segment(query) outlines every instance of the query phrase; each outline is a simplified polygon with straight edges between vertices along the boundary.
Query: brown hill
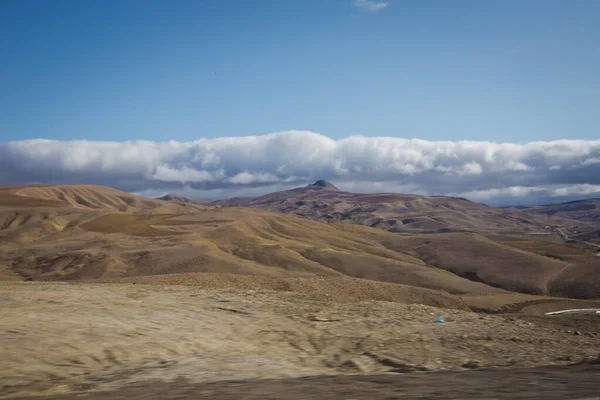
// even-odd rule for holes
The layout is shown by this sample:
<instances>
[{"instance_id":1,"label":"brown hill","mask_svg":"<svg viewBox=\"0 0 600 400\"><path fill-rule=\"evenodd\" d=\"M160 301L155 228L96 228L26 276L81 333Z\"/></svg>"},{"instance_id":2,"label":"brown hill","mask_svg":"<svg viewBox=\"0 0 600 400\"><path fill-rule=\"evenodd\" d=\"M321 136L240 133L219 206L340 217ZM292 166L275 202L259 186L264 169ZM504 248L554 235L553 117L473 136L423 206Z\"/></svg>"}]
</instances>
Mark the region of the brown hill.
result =
<instances>
[{"instance_id":1,"label":"brown hill","mask_svg":"<svg viewBox=\"0 0 600 400\"><path fill-rule=\"evenodd\" d=\"M0 206L29 207L68 207L84 209L123 211L158 210L171 211L180 208L160 201L134 195L105 186L91 185L34 185L30 186L0 186Z\"/></svg>"},{"instance_id":2,"label":"brown hill","mask_svg":"<svg viewBox=\"0 0 600 400\"><path fill-rule=\"evenodd\" d=\"M579 200L562 203L524 207L520 207L521 210L528 213L537 214L557 216L565 218L583 221L589 221L596 222L600 221L600 198L591 198L589 199Z\"/></svg>"},{"instance_id":3,"label":"brown hill","mask_svg":"<svg viewBox=\"0 0 600 400\"><path fill-rule=\"evenodd\" d=\"M575 240L595 244L595 247L598 248L600 247L600 229L598 230L590 230L582 232L575 231L577 233L572 234L571 238Z\"/></svg>"},{"instance_id":4,"label":"brown hill","mask_svg":"<svg viewBox=\"0 0 600 400\"><path fill-rule=\"evenodd\" d=\"M378 194L365 194L345 192L339 190L328 181L321 180L311 185L290 190L272 193L252 198L234 198L215 201L206 205L218 205L230 207L248 207L288 214L325 222L355 223L395 232L418 233L446 232L511 233L543 233L546 226L551 225L562 226L566 231L571 231L572 221L510 209L496 208L473 202L463 198L386 193Z\"/></svg>"},{"instance_id":5,"label":"brown hill","mask_svg":"<svg viewBox=\"0 0 600 400\"><path fill-rule=\"evenodd\" d=\"M93 218L108 212L143 212L152 214L157 213L181 213L192 212L201 206L191 206L183 207L177 204L167 203L138 196L107 187L91 185L39 185L41 186L0 187L0 240L5 242L28 243L49 235L61 232L68 227L75 226L83 220Z\"/></svg>"},{"instance_id":6,"label":"brown hill","mask_svg":"<svg viewBox=\"0 0 600 400\"><path fill-rule=\"evenodd\" d=\"M520 210L531 215L544 215L558 217L564 220L571 220L572 228L565 231L569 239L585 243L600 250L600 199L596 198L590 199L579 200L562 203L525 207L519 207Z\"/></svg>"},{"instance_id":7,"label":"brown hill","mask_svg":"<svg viewBox=\"0 0 600 400\"><path fill-rule=\"evenodd\" d=\"M156 198L156 200L168 201L178 203L190 203L200 205L206 205L212 202L213 201L208 200L204 200L194 199L183 196L176 194L172 193L174 194L167 194L163 196Z\"/></svg>"},{"instance_id":8,"label":"brown hill","mask_svg":"<svg viewBox=\"0 0 600 400\"><path fill-rule=\"evenodd\" d=\"M600 266L593 262L597 258L576 247L562 245L549 254L542 250L547 242L524 237L514 243L470 233L407 236L354 224L326 224L260 210L243 208L204 208L165 203L131 196L127 212L114 210L123 193L108 188L86 187L3 188L0 193L0 274L4 279L41 280L117 279L178 274L219 273L265 276L280 279L303 277L346 277L426 288L456 294L495 294L510 291L538 294L560 294L572 297L599 297ZM572 263L577 264L577 274L571 276L567 271ZM577 260L564 261L564 254L577 255ZM25 200L17 207L13 205L17 197ZM83 197L85 205L76 201Z\"/></svg>"}]
</instances>

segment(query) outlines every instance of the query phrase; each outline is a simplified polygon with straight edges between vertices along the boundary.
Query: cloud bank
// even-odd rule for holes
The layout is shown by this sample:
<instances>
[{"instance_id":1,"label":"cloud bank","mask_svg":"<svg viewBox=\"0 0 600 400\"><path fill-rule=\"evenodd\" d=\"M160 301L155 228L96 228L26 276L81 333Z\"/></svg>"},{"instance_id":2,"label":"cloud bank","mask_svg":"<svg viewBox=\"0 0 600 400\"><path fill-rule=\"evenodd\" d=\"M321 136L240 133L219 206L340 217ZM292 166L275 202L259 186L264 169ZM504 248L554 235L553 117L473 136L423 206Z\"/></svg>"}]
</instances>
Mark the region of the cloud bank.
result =
<instances>
[{"instance_id":1,"label":"cloud bank","mask_svg":"<svg viewBox=\"0 0 600 400\"><path fill-rule=\"evenodd\" d=\"M355 0L354 4L358 9L369 12L376 12L380 11L389 6L389 1L365 0Z\"/></svg>"},{"instance_id":2,"label":"cloud bank","mask_svg":"<svg viewBox=\"0 0 600 400\"><path fill-rule=\"evenodd\" d=\"M172 192L207 198L219 198L243 195L255 195L298 186L323 178L331 180L341 189L360 192L396 192L460 196L492 204L526 204L578 197L600 196L600 140L566 140L520 144L465 141L455 142L437 142L415 139L352 136L337 141L316 133L305 131L288 131L260 136L230 137L183 142L128 141L124 142L28 140L0 144L0 185L43 183L64 184L80 183L103 184L123 190L152 196Z\"/></svg>"}]
</instances>

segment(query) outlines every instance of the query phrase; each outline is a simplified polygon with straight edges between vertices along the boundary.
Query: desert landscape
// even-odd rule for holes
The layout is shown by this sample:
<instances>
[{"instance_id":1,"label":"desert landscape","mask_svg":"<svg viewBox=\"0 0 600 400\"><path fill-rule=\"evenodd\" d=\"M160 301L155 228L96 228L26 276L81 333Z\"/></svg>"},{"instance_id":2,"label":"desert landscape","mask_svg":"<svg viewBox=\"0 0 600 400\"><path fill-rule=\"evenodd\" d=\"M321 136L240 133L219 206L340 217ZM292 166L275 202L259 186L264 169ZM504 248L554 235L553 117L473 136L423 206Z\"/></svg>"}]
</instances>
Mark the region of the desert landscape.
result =
<instances>
[{"instance_id":1,"label":"desert landscape","mask_svg":"<svg viewBox=\"0 0 600 400\"><path fill-rule=\"evenodd\" d=\"M501 1L299 0L293 1L1 0L0 9L0 143L0 400L382 400L431 399L492 400L600 400L600 74L600 1Z\"/></svg>"},{"instance_id":2,"label":"desert landscape","mask_svg":"<svg viewBox=\"0 0 600 400\"><path fill-rule=\"evenodd\" d=\"M313 185L247 203L234 200L215 203L170 197L158 201L104 187L91 185L0 186L0 293L1 398L70 398L84 394L90 398L143 398L150 391L172 398L302 398L302 386L322 391L322 398L428 398L480 398L484 389L492 398L515 398L496 382L519 373L514 385L525 398L539 398L530 381L539 381L550 398L588 398L598 393L592 377L599 369L600 317L594 313L551 315L545 313L569 309L600 309L600 259L593 244L565 237L584 223L521 209L498 209L455 198L400 195L358 195L340 192L328 182L320 181ZM357 219L321 218L332 210L344 208L361 196ZM427 381L447 378L456 383L433 389ZM443 223L448 229L422 223L427 218ZM593 218L584 225L594 231ZM324 212L302 214L307 208ZM343 396L353 386L353 397ZM370 223L375 217L386 223Z\"/></svg>"},{"instance_id":3,"label":"desert landscape","mask_svg":"<svg viewBox=\"0 0 600 400\"><path fill-rule=\"evenodd\" d=\"M542 231L547 226L559 225L570 231L573 225L581 225L582 229L589 230L594 226L588 223L597 218L599 212L591 201L585 214L567 214L559 212L542 212L540 208L532 207L503 209L491 207L462 198L442 196L430 196L390 193L369 194L345 192L340 190L329 181L322 179L307 186L280 192L276 192L253 198L235 198L212 201L199 201L175 195L168 195L162 198L180 203L188 202L213 206L231 206L255 208L295 215L315 220L329 222L356 223L400 233L439 232L497 232L534 233ZM561 216L570 217L566 221ZM572 223L577 216L577 224Z\"/></svg>"}]
</instances>

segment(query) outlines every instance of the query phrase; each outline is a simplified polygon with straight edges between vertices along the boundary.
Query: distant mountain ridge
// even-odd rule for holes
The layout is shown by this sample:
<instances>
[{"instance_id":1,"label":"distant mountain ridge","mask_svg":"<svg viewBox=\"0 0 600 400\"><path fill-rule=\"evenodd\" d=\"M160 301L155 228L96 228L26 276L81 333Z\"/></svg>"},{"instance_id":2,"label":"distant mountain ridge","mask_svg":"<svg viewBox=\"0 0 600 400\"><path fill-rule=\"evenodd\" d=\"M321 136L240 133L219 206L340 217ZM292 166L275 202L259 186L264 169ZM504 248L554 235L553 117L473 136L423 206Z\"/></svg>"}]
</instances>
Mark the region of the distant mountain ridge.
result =
<instances>
[{"instance_id":1,"label":"distant mountain ridge","mask_svg":"<svg viewBox=\"0 0 600 400\"><path fill-rule=\"evenodd\" d=\"M200 205L205 205L212 202L213 201L207 200L193 199L176 194L172 193L174 194L167 194L161 197L156 198L156 200L168 201L178 203L190 203Z\"/></svg>"},{"instance_id":2,"label":"distant mountain ridge","mask_svg":"<svg viewBox=\"0 0 600 400\"><path fill-rule=\"evenodd\" d=\"M519 209L529 213L560 216L560 217L585 221L600 221L600 198L590 198L588 199L577 200L553 204L540 205L525 207L519 207Z\"/></svg>"},{"instance_id":3,"label":"distant mountain ridge","mask_svg":"<svg viewBox=\"0 0 600 400\"><path fill-rule=\"evenodd\" d=\"M325 179L320 179L312 184L302 187L271 193L256 197L241 197L211 201L202 201L196 204L213 206L254 208L288 214L324 222L356 223L394 232L419 233L469 232L488 233L543 233L546 226L560 226L566 231L570 231L573 221L547 213L537 213L515 208L497 208L456 197L385 193L371 194L344 192Z\"/></svg>"},{"instance_id":4,"label":"distant mountain ridge","mask_svg":"<svg viewBox=\"0 0 600 400\"><path fill-rule=\"evenodd\" d=\"M565 225L542 227L541 222L573 222L543 215L529 215L520 211L497 209L463 199L399 194L359 194L344 192L319 184L249 199L229 199L230 204L241 204L245 207L205 207L186 202L184 197L171 195L166 200L152 200L106 187L90 185L60 185L0 187L0 280L71 280L107 279L174 274L183 282L189 274L216 273L287 277L345 277L413 286L455 294L505 294L511 292L597 299L600 293L600 262L593 244L586 247ZM543 240L540 235L554 235L551 240ZM259 208L278 210L274 213ZM337 223L318 223L312 220Z\"/></svg>"}]
</instances>

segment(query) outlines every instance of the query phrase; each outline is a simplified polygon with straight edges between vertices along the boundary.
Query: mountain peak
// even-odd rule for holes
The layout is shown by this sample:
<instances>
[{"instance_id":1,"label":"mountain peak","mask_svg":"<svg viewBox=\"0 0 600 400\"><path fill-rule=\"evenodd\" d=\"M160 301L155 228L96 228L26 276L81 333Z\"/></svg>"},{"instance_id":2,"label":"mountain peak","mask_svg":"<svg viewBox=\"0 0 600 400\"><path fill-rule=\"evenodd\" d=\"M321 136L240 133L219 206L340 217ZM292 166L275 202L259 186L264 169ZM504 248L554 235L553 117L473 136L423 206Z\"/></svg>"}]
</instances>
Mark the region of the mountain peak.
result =
<instances>
[{"instance_id":1,"label":"mountain peak","mask_svg":"<svg viewBox=\"0 0 600 400\"><path fill-rule=\"evenodd\" d=\"M312 187L316 187L329 188L335 190L340 190L330 182L324 179L320 179L314 183L307 186Z\"/></svg>"},{"instance_id":2,"label":"mountain peak","mask_svg":"<svg viewBox=\"0 0 600 400\"><path fill-rule=\"evenodd\" d=\"M187 198L177 194L173 193L169 193L161 197L156 198L156 200L173 201L186 202L190 200Z\"/></svg>"}]
</instances>

